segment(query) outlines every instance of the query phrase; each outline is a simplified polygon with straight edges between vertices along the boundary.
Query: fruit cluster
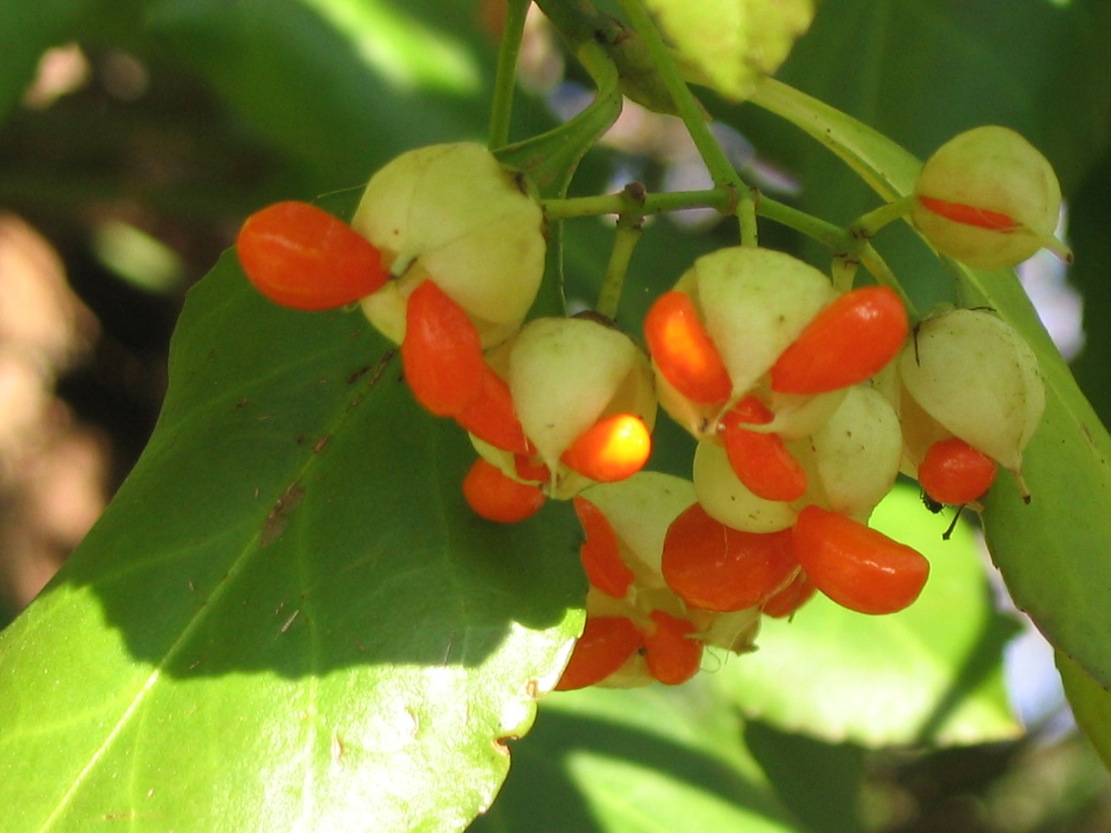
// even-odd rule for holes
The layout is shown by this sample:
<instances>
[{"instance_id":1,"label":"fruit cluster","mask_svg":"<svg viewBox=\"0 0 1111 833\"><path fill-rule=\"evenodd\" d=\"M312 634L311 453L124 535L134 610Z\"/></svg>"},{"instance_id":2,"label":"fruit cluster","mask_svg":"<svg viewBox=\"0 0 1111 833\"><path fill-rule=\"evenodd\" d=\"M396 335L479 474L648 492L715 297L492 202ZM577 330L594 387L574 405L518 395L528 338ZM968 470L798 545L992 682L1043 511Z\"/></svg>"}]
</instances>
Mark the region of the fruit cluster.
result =
<instances>
[{"instance_id":1,"label":"fruit cluster","mask_svg":"<svg viewBox=\"0 0 1111 833\"><path fill-rule=\"evenodd\" d=\"M479 144L429 146L400 156L372 177L350 225L306 203L280 203L249 217L238 238L239 257L248 277L268 298L298 309L326 309L358 302L371 323L399 345L405 378L416 400L434 415L455 420L469 435L478 457L462 483L465 499L480 516L507 524L529 518L548 498L571 499L586 536L580 554L589 584L586 625L558 687L683 682L698 670L706 644L740 652L751 648L762 615L789 616L817 590L851 610L878 615L903 609L919 595L930 571L925 556L868 527L868 518L901 473L918 479L929 506L978 504L1002 465L1021 482L1021 456L1041 417L1045 398L1035 356L1021 338L989 309L950 309L911 325L900 294L888 286L863 286L841 293L821 271L785 253L752 246L728 247L698 259L651 307L644 322L645 350L601 316L526 319L544 272L546 218L524 182ZM923 236L942 252L983 267L1012 264L1045 243L1060 203L1036 151L1002 128L985 128L957 138L926 163L909 212ZM658 404L697 440L690 480L645 470ZM1001 188L1019 166L1020 187ZM960 177L966 166L993 176Z\"/></svg>"},{"instance_id":2,"label":"fruit cluster","mask_svg":"<svg viewBox=\"0 0 1111 833\"><path fill-rule=\"evenodd\" d=\"M590 483L619 480L640 469L649 456L656 405L649 362L629 337L597 318L541 318L523 324L543 276L546 243L543 213L522 182L480 144L434 145L403 154L374 174L349 225L307 203L279 203L250 216L239 233L238 253L246 274L261 292L280 304L310 311L359 302L368 319L400 348L405 378L416 399L434 415L453 419L467 431L480 456L462 483L465 497L477 514L497 522L517 522L536 512L549 496L568 497Z\"/></svg>"},{"instance_id":3,"label":"fruit cluster","mask_svg":"<svg viewBox=\"0 0 1111 833\"><path fill-rule=\"evenodd\" d=\"M995 480L997 462L1020 478L1022 452L1042 415L1044 391L1032 350L1006 325L988 310L953 309L928 318L910 332L899 300L872 286L830 297L781 352L767 350L769 366L753 378L732 376L722 345L741 340L739 356L761 355L760 345L748 341L769 336L752 317L765 314L768 293L744 290L761 305L720 303L730 327L719 332L691 301L664 294L649 313L646 326L664 407L698 438L691 481L644 471L623 482L589 487L574 500L587 537L580 553L588 580L587 625L558 688L682 681L697 671L705 644L743 652L751 647L761 615L788 617L818 591L848 609L867 614L895 613L915 601L927 579L930 565L922 554L868 527L867 518L901 473L917 478L929 503L975 505ZM804 274L807 267L782 255L738 248L707 256L694 267L714 276L716 261L777 263ZM781 286L783 274L772 272L759 281ZM729 285L744 285L743 272L735 271Z\"/></svg>"}]
</instances>

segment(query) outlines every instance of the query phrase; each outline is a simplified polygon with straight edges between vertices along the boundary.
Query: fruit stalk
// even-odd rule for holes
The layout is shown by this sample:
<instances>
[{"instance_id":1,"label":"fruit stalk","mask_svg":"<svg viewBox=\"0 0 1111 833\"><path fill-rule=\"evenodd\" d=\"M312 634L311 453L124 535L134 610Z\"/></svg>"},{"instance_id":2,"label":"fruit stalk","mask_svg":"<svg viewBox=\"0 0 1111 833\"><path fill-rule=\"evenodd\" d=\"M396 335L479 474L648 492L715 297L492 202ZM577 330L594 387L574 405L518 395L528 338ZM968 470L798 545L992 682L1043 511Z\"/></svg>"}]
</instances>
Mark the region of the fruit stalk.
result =
<instances>
[{"instance_id":1,"label":"fruit stalk","mask_svg":"<svg viewBox=\"0 0 1111 833\"><path fill-rule=\"evenodd\" d=\"M739 221L742 245L756 246L758 242L755 197L753 191L739 176L710 129L703 109L684 80L669 50L641 0L618 0L618 4L646 46L662 82L674 101L675 106L716 186L731 188L737 195L736 215Z\"/></svg>"}]
</instances>

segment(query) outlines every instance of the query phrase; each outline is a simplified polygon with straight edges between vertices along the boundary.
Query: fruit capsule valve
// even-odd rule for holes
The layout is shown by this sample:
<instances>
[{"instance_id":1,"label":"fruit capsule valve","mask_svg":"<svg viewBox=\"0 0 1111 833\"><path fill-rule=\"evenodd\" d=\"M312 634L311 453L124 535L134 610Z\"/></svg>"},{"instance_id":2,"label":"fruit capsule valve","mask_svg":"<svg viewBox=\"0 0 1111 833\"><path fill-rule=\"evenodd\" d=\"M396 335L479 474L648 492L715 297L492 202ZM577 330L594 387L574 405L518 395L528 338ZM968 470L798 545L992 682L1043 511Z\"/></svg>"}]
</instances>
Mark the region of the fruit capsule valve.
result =
<instances>
[{"instance_id":1,"label":"fruit capsule valve","mask_svg":"<svg viewBox=\"0 0 1111 833\"><path fill-rule=\"evenodd\" d=\"M657 298L646 319L645 336L652 358L662 408L698 440L715 437L719 417L733 403L752 392L785 349L801 334L808 323L834 296L829 279L815 268L785 253L769 249L732 246L698 258L669 291Z\"/></svg>"},{"instance_id":2,"label":"fruit capsule valve","mask_svg":"<svg viewBox=\"0 0 1111 833\"><path fill-rule=\"evenodd\" d=\"M914 465L920 465L929 444L953 435L997 462L1014 476L1025 500L1030 496L1021 475L1023 454L1042 419L1045 408L1045 388L1035 353L1016 330L993 313L983 309L952 309L922 321L898 359L898 374L904 390L913 407L902 407L904 436L908 441L908 455ZM916 443L926 443L921 447L911 447Z\"/></svg>"},{"instance_id":3,"label":"fruit capsule valve","mask_svg":"<svg viewBox=\"0 0 1111 833\"><path fill-rule=\"evenodd\" d=\"M361 307L371 323L390 339L401 344L405 329L405 307L410 294L423 280L433 280L469 315L479 331L484 348L503 342L519 328L538 291L545 268L546 234L543 212L538 202L522 188L520 176L501 165L485 145L469 142L429 145L400 154L371 177L351 222L353 227L383 253L394 277L383 290L365 299Z\"/></svg>"},{"instance_id":4,"label":"fruit capsule valve","mask_svg":"<svg viewBox=\"0 0 1111 833\"><path fill-rule=\"evenodd\" d=\"M1054 236L1061 209L1061 189L1053 168L1043 155L1018 133L1000 126L983 126L961 133L941 146L925 163L915 187L911 217L915 226L935 249L972 267L990 269L1013 266L1047 247L1063 260L1071 262L1071 251Z\"/></svg>"},{"instance_id":5,"label":"fruit capsule valve","mask_svg":"<svg viewBox=\"0 0 1111 833\"><path fill-rule=\"evenodd\" d=\"M654 426L657 408L652 372L646 356L625 333L588 318L541 318L528 322L508 346L507 383L525 435L534 446L536 458L551 474L550 491L554 497L568 497L593 482L616 482L632 476L643 467L651 451L651 431Z\"/></svg>"}]
</instances>

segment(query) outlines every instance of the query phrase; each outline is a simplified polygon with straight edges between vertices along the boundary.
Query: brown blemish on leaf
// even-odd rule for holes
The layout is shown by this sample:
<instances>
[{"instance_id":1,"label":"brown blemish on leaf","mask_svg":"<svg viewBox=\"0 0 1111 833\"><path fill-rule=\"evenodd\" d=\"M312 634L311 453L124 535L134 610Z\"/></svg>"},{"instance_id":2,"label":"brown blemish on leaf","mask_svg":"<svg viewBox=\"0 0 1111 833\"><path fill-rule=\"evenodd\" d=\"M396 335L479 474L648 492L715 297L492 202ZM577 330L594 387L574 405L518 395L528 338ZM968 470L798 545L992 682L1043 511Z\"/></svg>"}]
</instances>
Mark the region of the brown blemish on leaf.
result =
<instances>
[{"instance_id":1,"label":"brown blemish on leaf","mask_svg":"<svg viewBox=\"0 0 1111 833\"><path fill-rule=\"evenodd\" d=\"M298 483L294 482L289 485L284 493L277 501L264 522L260 537L261 546L266 547L273 543L281 537L291 512L299 505L304 496L305 491Z\"/></svg>"},{"instance_id":2,"label":"brown blemish on leaf","mask_svg":"<svg viewBox=\"0 0 1111 833\"><path fill-rule=\"evenodd\" d=\"M358 381L366 375L370 374L369 385L373 386L379 379L387 366L397 352L397 348L391 348L385 352L375 364L367 364L350 373L346 379L347 384L352 384Z\"/></svg>"},{"instance_id":3,"label":"brown blemish on leaf","mask_svg":"<svg viewBox=\"0 0 1111 833\"><path fill-rule=\"evenodd\" d=\"M352 384L356 382L365 375L372 370L372 365L367 364L350 373L346 379L346 384Z\"/></svg>"},{"instance_id":4,"label":"brown blemish on leaf","mask_svg":"<svg viewBox=\"0 0 1111 833\"><path fill-rule=\"evenodd\" d=\"M391 348L385 352L373 369L372 376L368 383L372 386L378 382L386 368L398 352L398 348Z\"/></svg>"},{"instance_id":5,"label":"brown blemish on leaf","mask_svg":"<svg viewBox=\"0 0 1111 833\"><path fill-rule=\"evenodd\" d=\"M311 448L314 453L319 454L327 445L331 439L331 435L325 434L314 443Z\"/></svg>"}]
</instances>

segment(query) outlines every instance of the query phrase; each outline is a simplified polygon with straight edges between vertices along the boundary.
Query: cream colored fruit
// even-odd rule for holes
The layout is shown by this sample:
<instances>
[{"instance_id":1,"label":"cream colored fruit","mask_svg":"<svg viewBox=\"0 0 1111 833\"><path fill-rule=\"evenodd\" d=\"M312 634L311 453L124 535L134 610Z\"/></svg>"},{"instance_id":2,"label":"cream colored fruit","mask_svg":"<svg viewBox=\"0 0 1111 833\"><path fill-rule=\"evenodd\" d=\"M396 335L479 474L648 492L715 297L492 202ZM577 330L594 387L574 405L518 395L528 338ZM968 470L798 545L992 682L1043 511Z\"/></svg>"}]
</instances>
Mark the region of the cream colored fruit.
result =
<instances>
[{"instance_id":1,"label":"cream colored fruit","mask_svg":"<svg viewBox=\"0 0 1111 833\"><path fill-rule=\"evenodd\" d=\"M829 279L815 268L783 252L753 247L730 247L699 258L675 287L690 293L702 315L706 330L719 352L732 381L734 400L745 394L771 367L782 352L791 344L820 309L833 299L834 295Z\"/></svg>"},{"instance_id":2,"label":"cream colored fruit","mask_svg":"<svg viewBox=\"0 0 1111 833\"><path fill-rule=\"evenodd\" d=\"M808 468L812 482L817 484L826 505L831 510L863 521L892 488L897 477L902 456L903 440L899 418L891 404L879 391L868 385L857 385L848 389L841 405L810 438L812 454Z\"/></svg>"},{"instance_id":3,"label":"cream colored fruit","mask_svg":"<svg viewBox=\"0 0 1111 833\"><path fill-rule=\"evenodd\" d=\"M1023 453L1045 410L1045 391L1036 356L1019 334L1009 325L988 310L956 309L923 321L899 358L899 375L908 394L929 416L950 432L997 461L1003 467L1017 473L1021 468Z\"/></svg>"},{"instance_id":4,"label":"cream colored fruit","mask_svg":"<svg viewBox=\"0 0 1111 833\"><path fill-rule=\"evenodd\" d=\"M659 370L654 362L652 365L656 383L656 391L660 407L678 424L698 440L717 436L717 422L723 408L720 403L703 404L692 401L677 390Z\"/></svg>"},{"instance_id":5,"label":"cream colored fruit","mask_svg":"<svg viewBox=\"0 0 1111 833\"><path fill-rule=\"evenodd\" d=\"M754 494L738 479L731 466L724 448L711 441L698 442L694 458L692 477L696 494L706 513L724 525L743 531L763 533L785 529L793 524L798 512L789 503L764 499Z\"/></svg>"},{"instance_id":6,"label":"cream colored fruit","mask_svg":"<svg viewBox=\"0 0 1111 833\"><path fill-rule=\"evenodd\" d=\"M1061 208L1061 189L1055 173L1047 159L1022 136L1010 129L998 126L983 126L961 133L940 147L926 162L915 187L915 195L1010 218L1014 226L998 228L981 227L994 224L987 214L975 222L961 222L930 209L919 200L914 203L912 219L925 238L940 252L974 267L991 269L1012 266L1028 258L1047 245L1067 259L1067 250L1053 238Z\"/></svg>"},{"instance_id":7,"label":"cream colored fruit","mask_svg":"<svg viewBox=\"0 0 1111 833\"><path fill-rule=\"evenodd\" d=\"M405 334L405 308L409 294L425 279L432 279L465 310L478 326L486 347L502 342L519 327L532 304L543 274L546 245L543 214L539 204L524 192L515 174L502 166L481 143L456 143L428 146L404 153L379 170L370 180L352 220L352 226L381 249L395 279L361 303L370 321L393 341L400 342Z\"/></svg>"},{"instance_id":8,"label":"cream colored fruit","mask_svg":"<svg viewBox=\"0 0 1111 833\"><path fill-rule=\"evenodd\" d=\"M662 551L668 528L675 519L696 501L693 484L689 480L659 472L641 471L629 478L615 483L598 484L582 491L581 496L595 504L603 513L613 528L623 549L623 556L636 575L639 586L666 587L661 572Z\"/></svg>"},{"instance_id":9,"label":"cream colored fruit","mask_svg":"<svg viewBox=\"0 0 1111 833\"><path fill-rule=\"evenodd\" d=\"M646 355L621 331L587 318L539 318L525 325L510 347L507 380L517 414L526 435L535 446L540 457L552 472L556 471L563 453L583 433L603 417L618 413L632 414L640 418L650 430L654 427L656 412L653 375Z\"/></svg>"}]
</instances>

